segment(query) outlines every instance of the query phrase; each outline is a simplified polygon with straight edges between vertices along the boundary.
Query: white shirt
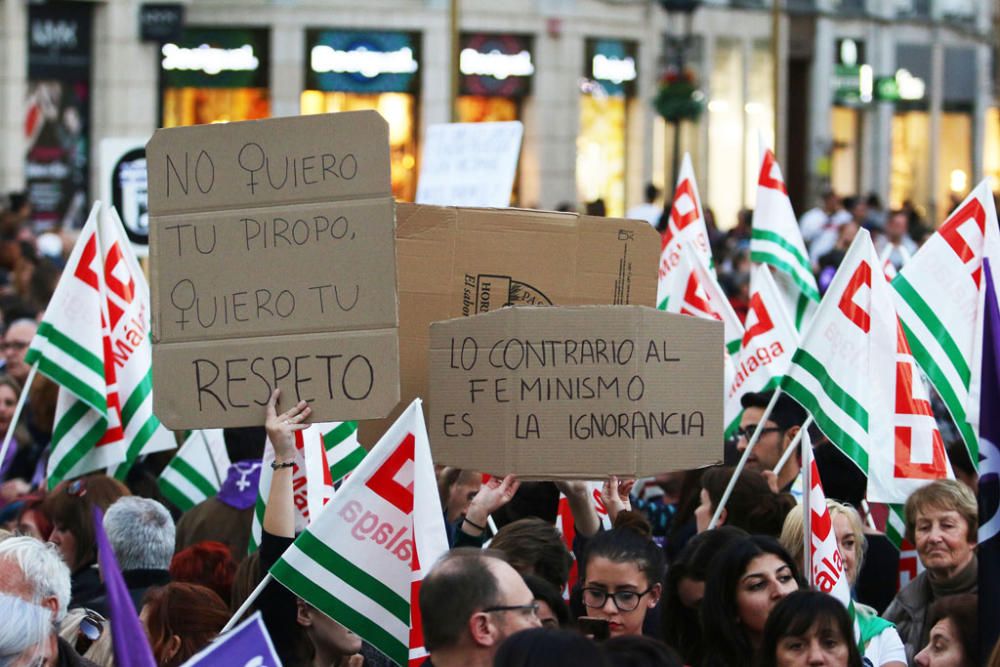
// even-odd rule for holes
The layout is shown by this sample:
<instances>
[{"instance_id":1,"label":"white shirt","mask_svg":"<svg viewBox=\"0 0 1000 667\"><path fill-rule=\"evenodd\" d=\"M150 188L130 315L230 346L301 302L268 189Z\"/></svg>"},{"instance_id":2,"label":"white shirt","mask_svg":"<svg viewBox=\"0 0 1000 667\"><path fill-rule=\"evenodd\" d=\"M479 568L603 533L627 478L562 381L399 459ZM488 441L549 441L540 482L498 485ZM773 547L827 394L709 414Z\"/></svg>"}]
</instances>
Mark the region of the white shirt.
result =
<instances>
[{"instance_id":1,"label":"white shirt","mask_svg":"<svg viewBox=\"0 0 1000 667\"><path fill-rule=\"evenodd\" d=\"M900 637L895 628L889 627L871 639L865 649L864 658L868 659L874 667L897 661L902 663L907 664L906 652Z\"/></svg>"},{"instance_id":2,"label":"white shirt","mask_svg":"<svg viewBox=\"0 0 1000 667\"><path fill-rule=\"evenodd\" d=\"M655 228L659 221L663 212L663 208L650 203L644 203L630 208L625 214L625 218L645 221Z\"/></svg>"}]
</instances>

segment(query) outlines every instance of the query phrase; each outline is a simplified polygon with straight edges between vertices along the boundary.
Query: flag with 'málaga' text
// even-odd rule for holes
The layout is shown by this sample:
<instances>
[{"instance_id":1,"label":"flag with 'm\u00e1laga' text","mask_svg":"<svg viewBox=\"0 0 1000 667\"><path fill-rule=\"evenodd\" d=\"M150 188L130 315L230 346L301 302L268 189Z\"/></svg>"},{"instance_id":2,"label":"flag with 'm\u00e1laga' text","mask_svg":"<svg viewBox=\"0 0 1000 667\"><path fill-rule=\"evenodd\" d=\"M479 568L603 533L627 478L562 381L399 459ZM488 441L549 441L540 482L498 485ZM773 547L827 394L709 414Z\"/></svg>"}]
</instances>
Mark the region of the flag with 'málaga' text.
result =
<instances>
[{"instance_id":1,"label":"flag with 'm\u00e1laga' text","mask_svg":"<svg viewBox=\"0 0 1000 667\"><path fill-rule=\"evenodd\" d=\"M685 279L677 269L682 253L682 247L686 244L692 244L695 252L702 260L706 266L712 267L711 248L701 202L695 177L689 154L685 153L678 175L677 184L667 222L662 237L657 296L657 307L661 310L668 310L667 305L676 288L676 281Z\"/></svg>"},{"instance_id":2,"label":"flag with 'm\u00e1laga' text","mask_svg":"<svg viewBox=\"0 0 1000 667\"><path fill-rule=\"evenodd\" d=\"M420 400L416 400L408 407L342 485L328 505L271 569L272 576L301 598L362 638L399 665L420 665L426 658L418 603L419 587L425 572L449 549Z\"/></svg>"}]
</instances>

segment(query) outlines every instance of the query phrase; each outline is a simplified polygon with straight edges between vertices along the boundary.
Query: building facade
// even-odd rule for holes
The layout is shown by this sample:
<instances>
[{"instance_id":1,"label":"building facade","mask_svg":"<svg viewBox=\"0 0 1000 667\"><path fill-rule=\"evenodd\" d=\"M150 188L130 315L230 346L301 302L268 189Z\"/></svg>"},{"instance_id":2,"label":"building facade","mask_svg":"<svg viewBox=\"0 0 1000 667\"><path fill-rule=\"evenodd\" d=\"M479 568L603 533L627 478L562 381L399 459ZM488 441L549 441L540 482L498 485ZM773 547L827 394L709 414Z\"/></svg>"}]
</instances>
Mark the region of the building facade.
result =
<instances>
[{"instance_id":1,"label":"building facade","mask_svg":"<svg viewBox=\"0 0 1000 667\"><path fill-rule=\"evenodd\" d=\"M830 185L844 194L874 191L896 206L908 199L937 220L952 195L965 192L986 172L1000 172L1000 120L994 100L993 9L985 0L790 0L780 15L778 41L773 42L771 6L759 0L706 0L694 12L686 41L684 14L665 11L656 0L460 0L457 121L521 120L526 128L513 204L545 208L602 198L613 216L640 202L645 183L672 184L674 127L660 120L651 103L667 65L676 61L678 44L685 43L684 58L704 96L705 109L698 120L681 124L680 147L691 152L704 199L722 228L732 225L740 208L753 206L760 138L776 148L798 208L810 205L817 190ZM452 119L451 0L367 0L363 3L311 0L192 0L178 5L148 4L133 0L35 2L0 0L0 189L29 189L42 225L79 224L90 201L107 188L100 147L112 138L139 145L158 127L375 107L389 120L395 196L411 200L419 172L421 138L427 126Z\"/></svg>"}]
</instances>

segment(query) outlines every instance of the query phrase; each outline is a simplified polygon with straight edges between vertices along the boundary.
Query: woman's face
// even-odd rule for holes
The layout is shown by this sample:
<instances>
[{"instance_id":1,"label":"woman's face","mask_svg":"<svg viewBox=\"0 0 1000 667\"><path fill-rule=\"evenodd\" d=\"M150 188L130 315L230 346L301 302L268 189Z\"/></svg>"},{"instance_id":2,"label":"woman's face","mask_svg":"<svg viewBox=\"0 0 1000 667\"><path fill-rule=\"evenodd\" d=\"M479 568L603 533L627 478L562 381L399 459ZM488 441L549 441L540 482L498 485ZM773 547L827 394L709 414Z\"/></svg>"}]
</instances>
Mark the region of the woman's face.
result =
<instances>
[{"instance_id":1,"label":"woman's face","mask_svg":"<svg viewBox=\"0 0 1000 667\"><path fill-rule=\"evenodd\" d=\"M541 623L542 627L553 629L557 629L560 627L558 619L555 613L546 601L536 598L535 601L539 605L539 609L537 615Z\"/></svg>"},{"instance_id":2,"label":"woman's face","mask_svg":"<svg viewBox=\"0 0 1000 667\"><path fill-rule=\"evenodd\" d=\"M32 537L41 541L45 541L45 537L40 529L36 520L36 514L37 510L31 509L22 513L17 526L17 530L19 534Z\"/></svg>"},{"instance_id":3,"label":"woman's face","mask_svg":"<svg viewBox=\"0 0 1000 667\"><path fill-rule=\"evenodd\" d=\"M755 643L762 636L764 625L773 607L783 598L798 589L798 584L793 575L791 568L777 555L766 553L751 560L744 572L737 585L736 601L738 620Z\"/></svg>"},{"instance_id":4,"label":"woman's face","mask_svg":"<svg viewBox=\"0 0 1000 667\"><path fill-rule=\"evenodd\" d=\"M643 623L648 610L656 606L660 598L661 584L657 583L651 586L646 576L634 562L618 563L597 555L587 562L587 576L584 586L583 597L589 616L608 620L611 637L641 635ZM593 607L588 604L588 597L592 600L600 597L607 593L607 597L602 606ZM621 610L619 606L629 609L632 604L636 604L635 609ZM615 593L620 593L619 599L616 607Z\"/></svg>"},{"instance_id":5,"label":"woman's face","mask_svg":"<svg viewBox=\"0 0 1000 667\"><path fill-rule=\"evenodd\" d=\"M705 588L705 582L688 577L682 577L677 585L678 596L682 604L687 608L696 610L700 608L701 602L704 596Z\"/></svg>"},{"instance_id":6,"label":"woman's face","mask_svg":"<svg viewBox=\"0 0 1000 667\"><path fill-rule=\"evenodd\" d=\"M915 538L918 555L924 567L928 569L934 577L940 579L949 578L965 567L972 560L975 544L968 543L969 529L967 521L959 512L932 507L918 508L915 524Z\"/></svg>"},{"instance_id":7,"label":"woman's face","mask_svg":"<svg viewBox=\"0 0 1000 667\"><path fill-rule=\"evenodd\" d=\"M849 584L853 587L857 577L857 563L858 541L850 521L846 515L838 512L834 514L832 521L837 540L838 546L848 578Z\"/></svg>"},{"instance_id":8,"label":"woman's face","mask_svg":"<svg viewBox=\"0 0 1000 667\"><path fill-rule=\"evenodd\" d=\"M18 397L14 390L10 386L6 385L0 384L0 433L6 433L11 423L16 405Z\"/></svg>"},{"instance_id":9,"label":"woman's face","mask_svg":"<svg viewBox=\"0 0 1000 667\"><path fill-rule=\"evenodd\" d=\"M703 488L700 493L700 499L701 501L695 512L696 525L698 534L707 530L714 511L710 497L707 491Z\"/></svg>"},{"instance_id":10,"label":"woman's face","mask_svg":"<svg viewBox=\"0 0 1000 667\"><path fill-rule=\"evenodd\" d=\"M966 663L963 647L955 627L950 618L944 618L934 625L930 632L928 645L915 656L915 662L918 667L964 667Z\"/></svg>"},{"instance_id":11,"label":"woman's face","mask_svg":"<svg viewBox=\"0 0 1000 667\"><path fill-rule=\"evenodd\" d=\"M49 538L49 542L55 545L58 549L64 561L72 573L76 572L80 564L77 561L77 540L74 534L65 527L59 524L54 524L52 532Z\"/></svg>"},{"instance_id":12,"label":"woman's face","mask_svg":"<svg viewBox=\"0 0 1000 667\"><path fill-rule=\"evenodd\" d=\"M817 621L802 636L786 636L779 639L776 648L776 667L848 667L850 653L847 641L833 623L827 623L825 628Z\"/></svg>"}]
</instances>

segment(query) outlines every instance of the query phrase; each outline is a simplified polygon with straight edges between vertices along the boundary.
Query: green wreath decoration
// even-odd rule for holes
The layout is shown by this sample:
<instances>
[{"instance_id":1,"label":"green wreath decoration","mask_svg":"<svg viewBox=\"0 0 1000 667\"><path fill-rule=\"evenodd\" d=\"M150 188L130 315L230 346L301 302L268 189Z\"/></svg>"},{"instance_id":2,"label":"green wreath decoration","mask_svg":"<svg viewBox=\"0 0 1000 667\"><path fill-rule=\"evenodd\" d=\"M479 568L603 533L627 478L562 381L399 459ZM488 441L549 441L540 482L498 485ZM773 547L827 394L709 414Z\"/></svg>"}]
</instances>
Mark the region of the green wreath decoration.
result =
<instances>
[{"instance_id":1,"label":"green wreath decoration","mask_svg":"<svg viewBox=\"0 0 1000 667\"><path fill-rule=\"evenodd\" d=\"M704 94L699 90L693 72L687 68L680 72L674 67L670 67L661 79L659 89L653 103L657 113L668 122L674 123L685 120L693 121L699 118L704 108Z\"/></svg>"}]
</instances>

